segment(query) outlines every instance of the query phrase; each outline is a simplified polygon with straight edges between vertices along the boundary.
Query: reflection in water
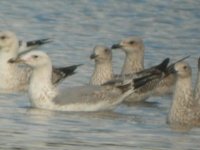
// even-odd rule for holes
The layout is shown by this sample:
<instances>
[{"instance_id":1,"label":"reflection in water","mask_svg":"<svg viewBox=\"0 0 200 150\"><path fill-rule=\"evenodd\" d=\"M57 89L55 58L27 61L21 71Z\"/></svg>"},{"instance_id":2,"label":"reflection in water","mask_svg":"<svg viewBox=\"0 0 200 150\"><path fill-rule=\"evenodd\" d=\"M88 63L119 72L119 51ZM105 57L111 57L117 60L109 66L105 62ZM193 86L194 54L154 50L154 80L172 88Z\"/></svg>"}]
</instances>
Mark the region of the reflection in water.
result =
<instances>
[{"instance_id":1,"label":"reflection in water","mask_svg":"<svg viewBox=\"0 0 200 150\"><path fill-rule=\"evenodd\" d=\"M200 22L199 15L200 0L174 0L170 2L157 0L147 1L114 0L106 1L97 1L86 0L77 2L72 0L67 1L63 0L51 1L31 1L21 0L14 3L9 1L0 1L0 24L1 30L11 30L17 33L22 40L28 40L40 38L53 38L54 42L44 46L41 48L49 54L56 66L61 66L81 63L85 64L77 70L77 74L68 78L60 87L82 85L88 83L93 70L93 63L89 58L93 48L97 44L101 44L109 46L130 35L143 37L145 47L145 67L151 66L167 57L171 57L172 61L184 56L190 55L191 56L188 60L192 66L193 72L197 71L196 66L198 55L200 32L199 26ZM29 108L30 106L27 95L21 94L4 95L0 95L0 149L89 149L176 149L199 149L200 145L199 140L200 128L193 128L188 131L178 128L172 128L166 123L166 119L169 109L172 97L160 97L150 98L148 103L137 105L121 105L113 111L86 113L81 112L77 113L73 112L59 112ZM120 72L123 63L124 55L120 50L113 54L113 64L115 73Z\"/></svg>"}]
</instances>

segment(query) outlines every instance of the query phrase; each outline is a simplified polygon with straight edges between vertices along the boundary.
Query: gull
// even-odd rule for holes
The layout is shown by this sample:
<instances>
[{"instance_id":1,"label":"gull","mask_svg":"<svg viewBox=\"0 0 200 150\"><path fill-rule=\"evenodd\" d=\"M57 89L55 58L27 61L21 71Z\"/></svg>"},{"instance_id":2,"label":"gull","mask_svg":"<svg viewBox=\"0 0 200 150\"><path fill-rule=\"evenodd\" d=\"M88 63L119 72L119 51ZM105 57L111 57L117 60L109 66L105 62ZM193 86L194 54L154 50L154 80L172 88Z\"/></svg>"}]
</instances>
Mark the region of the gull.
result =
<instances>
[{"instance_id":1,"label":"gull","mask_svg":"<svg viewBox=\"0 0 200 150\"><path fill-rule=\"evenodd\" d=\"M158 70L156 69L160 66L164 66L166 67L169 62L169 60L168 58L166 59L160 64L150 68L136 73L125 75L119 75L113 74L112 65L112 53L111 49L105 46L101 45L96 45L98 46L95 46L91 55L90 56L91 59L94 59L95 63L95 67L92 75L90 81L90 85L101 85L112 80L121 80L123 81L124 79L137 78L143 76L152 72L153 71ZM152 96L152 91L154 91L154 88L151 89L153 90L148 90L148 92L146 94L145 92L141 93L134 93L129 96L125 101L128 102L140 102L146 100L151 94Z\"/></svg>"},{"instance_id":2,"label":"gull","mask_svg":"<svg viewBox=\"0 0 200 150\"><path fill-rule=\"evenodd\" d=\"M0 33L0 80L0 92L3 93L9 93L14 92L23 91L27 89L30 76L32 69L29 67L24 66L20 66L16 64L13 64L11 58L15 58L18 54L19 50L19 41L15 33L8 31L3 31L1 32ZM53 76L52 81L55 85L56 84L61 81L66 77L73 74L74 74L75 69L80 65L76 65L72 66L66 67L60 68L54 68L53 71Z\"/></svg>"},{"instance_id":3,"label":"gull","mask_svg":"<svg viewBox=\"0 0 200 150\"><path fill-rule=\"evenodd\" d=\"M24 53L20 55L15 59L13 59L13 62L18 63L23 63L29 65L33 70L30 80L28 91L29 96L31 105L33 107L45 109L64 111L96 111L113 109L115 107L119 104L128 96L132 93L139 92L143 91L142 85L148 84L151 81L156 80L162 78L162 72L153 73L150 75L137 79L130 80L126 82L120 83L122 82L116 82L108 83L102 86L87 85L83 86L79 86L66 88L61 91L57 90L59 89L53 85L51 81L52 73L52 64L50 59L48 55L41 51L32 51L30 52Z\"/></svg>"},{"instance_id":4,"label":"gull","mask_svg":"<svg viewBox=\"0 0 200 150\"><path fill-rule=\"evenodd\" d=\"M19 43L19 48L18 52L20 52L28 50L35 49L47 43L49 43L53 41L49 38L44 38L46 39L40 39L29 41L24 41L20 40Z\"/></svg>"},{"instance_id":5,"label":"gull","mask_svg":"<svg viewBox=\"0 0 200 150\"><path fill-rule=\"evenodd\" d=\"M174 73L177 75L177 79L175 87L175 89L172 102L168 116L168 122L170 125L174 125L193 126L199 126L200 124L200 105L198 105L195 99L192 86L192 70L189 64L185 62L179 62L174 65L170 72Z\"/></svg>"},{"instance_id":6,"label":"gull","mask_svg":"<svg viewBox=\"0 0 200 150\"><path fill-rule=\"evenodd\" d=\"M113 79L112 61L112 53L111 49L105 46L101 45L96 45L93 51L93 52L90 57L92 60L93 58L95 62L95 66L94 71L90 80L90 84L93 85L101 85L108 81Z\"/></svg>"},{"instance_id":7,"label":"gull","mask_svg":"<svg viewBox=\"0 0 200 150\"><path fill-rule=\"evenodd\" d=\"M144 44L142 38L132 36L134 37L129 37L122 40L120 43L112 45L112 49L119 49L119 48L125 52L125 60L122 69L121 73L122 75L131 74L138 72L144 69ZM176 79L174 74L171 74L165 78L159 83L157 87L154 91L153 95L156 96L160 96L172 94L173 89L174 85Z\"/></svg>"}]
</instances>

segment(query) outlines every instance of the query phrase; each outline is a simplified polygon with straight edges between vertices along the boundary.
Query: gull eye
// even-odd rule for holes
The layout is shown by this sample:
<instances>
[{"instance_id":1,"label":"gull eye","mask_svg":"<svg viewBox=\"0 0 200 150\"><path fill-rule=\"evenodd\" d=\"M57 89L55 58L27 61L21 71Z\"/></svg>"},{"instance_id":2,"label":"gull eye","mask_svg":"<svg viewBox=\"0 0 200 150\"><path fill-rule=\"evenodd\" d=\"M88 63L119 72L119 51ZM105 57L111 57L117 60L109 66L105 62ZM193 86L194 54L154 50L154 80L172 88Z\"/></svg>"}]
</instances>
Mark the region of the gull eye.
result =
<instances>
[{"instance_id":1,"label":"gull eye","mask_svg":"<svg viewBox=\"0 0 200 150\"><path fill-rule=\"evenodd\" d=\"M187 68L187 66L184 66L183 69L186 70Z\"/></svg>"},{"instance_id":2,"label":"gull eye","mask_svg":"<svg viewBox=\"0 0 200 150\"><path fill-rule=\"evenodd\" d=\"M32 56L34 59L38 58L38 55L34 55Z\"/></svg>"},{"instance_id":3,"label":"gull eye","mask_svg":"<svg viewBox=\"0 0 200 150\"><path fill-rule=\"evenodd\" d=\"M105 48L107 49L104 49L105 52L109 52L109 49Z\"/></svg>"},{"instance_id":4,"label":"gull eye","mask_svg":"<svg viewBox=\"0 0 200 150\"><path fill-rule=\"evenodd\" d=\"M6 36L1 36L0 39L2 40L6 39Z\"/></svg>"},{"instance_id":5,"label":"gull eye","mask_svg":"<svg viewBox=\"0 0 200 150\"><path fill-rule=\"evenodd\" d=\"M135 41L130 41L129 44L133 45L134 43L135 45Z\"/></svg>"}]
</instances>

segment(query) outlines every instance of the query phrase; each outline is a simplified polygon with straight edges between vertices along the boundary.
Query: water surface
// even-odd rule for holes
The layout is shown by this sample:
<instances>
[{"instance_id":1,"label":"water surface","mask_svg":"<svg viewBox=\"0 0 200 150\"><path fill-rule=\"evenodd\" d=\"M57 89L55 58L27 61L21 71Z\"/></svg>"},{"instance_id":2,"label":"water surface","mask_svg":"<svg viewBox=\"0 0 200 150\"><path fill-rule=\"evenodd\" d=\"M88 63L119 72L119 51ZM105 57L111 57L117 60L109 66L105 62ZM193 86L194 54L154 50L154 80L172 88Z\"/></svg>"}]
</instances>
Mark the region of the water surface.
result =
<instances>
[{"instance_id":1,"label":"water surface","mask_svg":"<svg viewBox=\"0 0 200 150\"><path fill-rule=\"evenodd\" d=\"M157 63L167 57L175 60L187 55L191 55L189 61L193 68L194 78L197 70L196 66L199 55L200 31L200 0L171 0L167 1L153 0L150 1L146 0L84 0L79 1L69 0L28 1L26 0L14 1L2 0L0 3L0 26L1 30L11 30L17 33L20 39L27 40L50 37L54 39L54 42L41 48L50 55L55 65L60 66L81 63L86 64L79 68L76 75L67 79L62 86L76 86L88 83L91 74L93 69L93 63L89 58L90 53L95 45L100 44L110 46L125 37L132 35L137 35L143 37L145 45L145 66L147 67ZM186 132L182 132L171 129L166 123L166 118L172 97L158 97L149 99L150 102L159 102L154 105L128 107L123 104L113 111L109 112L82 113L66 112L56 112L31 108L27 96L21 93L20 94L0 95L0 149L16 149L20 150L33 149L49 150L58 149L107 149L111 150L122 149L163 149L197 150L200 146L199 140L200 134L200 129L196 128ZM114 72L120 72L124 55L121 51L115 51L113 55Z\"/></svg>"}]
</instances>

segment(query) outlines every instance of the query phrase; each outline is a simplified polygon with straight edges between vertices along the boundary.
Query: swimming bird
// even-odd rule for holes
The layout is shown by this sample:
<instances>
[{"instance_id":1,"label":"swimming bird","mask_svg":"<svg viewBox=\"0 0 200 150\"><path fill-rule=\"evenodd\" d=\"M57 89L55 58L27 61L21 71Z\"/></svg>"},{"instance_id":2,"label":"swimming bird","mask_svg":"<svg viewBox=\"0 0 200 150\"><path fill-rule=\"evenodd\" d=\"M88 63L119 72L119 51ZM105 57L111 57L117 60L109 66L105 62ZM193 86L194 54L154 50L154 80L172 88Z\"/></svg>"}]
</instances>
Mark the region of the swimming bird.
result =
<instances>
[{"instance_id":1,"label":"swimming bird","mask_svg":"<svg viewBox=\"0 0 200 150\"><path fill-rule=\"evenodd\" d=\"M178 125L195 126L199 126L200 124L200 105L197 105L194 95L192 85L192 70L189 64L185 62L178 62L180 63L176 63L171 71L172 73L176 73L177 77L174 94L168 117L168 123L172 125Z\"/></svg>"},{"instance_id":2,"label":"swimming bird","mask_svg":"<svg viewBox=\"0 0 200 150\"><path fill-rule=\"evenodd\" d=\"M12 58L14 58L18 55L19 47L19 41L15 33L8 31L4 31L0 32L0 92L2 93L6 93L22 91L26 90L28 85L30 75L32 70L30 67L24 66L20 66L16 64L12 63ZM73 65L75 66L70 66L63 69L64 68L58 69L60 68L53 69L53 76L52 81L55 85L57 83L69 75L73 74L75 70L79 65Z\"/></svg>"},{"instance_id":3,"label":"swimming bird","mask_svg":"<svg viewBox=\"0 0 200 150\"><path fill-rule=\"evenodd\" d=\"M125 52L125 60L122 69L121 73L122 75L127 74L132 74L140 71L144 69L144 44L142 38L138 37L129 37L124 39L120 41L120 43L112 45L111 49L119 49L119 48ZM152 95L155 96L171 95L173 91L174 85L176 79L174 74L171 74L162 80L160 82Z\"/></svg>"},{"instance_id":4,"label":"swimming bird","mask_svg":"<svg viewBox=\"0 0 200 150\"><path fill-rule=\"evenodd\" d=\"M47 43L53 42L52 41L52 39L48 38L44 38L46 39L41 39L29 41L24 41L20 40L19 43L19 52L25 51L28 50L35 49Z\"/></svg>"},{"instance_id":5,"label":"swimming bird","mask_svg":"<svg viewBox=\"0 0 200 150\"><path fill-rule=\"evenodd\" d=\"M31 51L18 56L13 62L18 63L20 62L29 65L33 70L30 80L30 83L28 91L31 104L33 107L53 110L68 111L97 111L111 109L122 102L124 99L132 93L137 91L137 87L139 90L141 86L153 80L156 80L162 77L162 72L153 74L136 80L130 80L126 82L121 83L117 82L100 86L87 85L83 86L72 87L61 90L63 91L58 91L57 87L54 86L51 81L52 73L52 66L51 61L48 55L41 51ZM137 92L143 92L140 90Z\"/></svg>"},{"instance_id":6,"label":"swimming bird","mask_svg":"<svg viewBox=\"0 0 200 150\"><path fill-rule=\"evenodd\" d=\"M165 60L160 64L150 68L142 70L142 71L135 73L123 75L119 75L113 74L112 65L112 53L111 49L105 46L101 45L98 45L94 47L93 52L90 56L90 58L95 60L95 66L94 71L91 77L90 81L90 85L101 85L109 81L110 80L121 80L133 78L137 78L145 75L150 73L154 70L156 70L159 65L168 65L169 61L168 59ZM142 94L132 94L124 101L129 102L140 102L145 101L151 94L152 96L152 91L154 91L154 88L151 89L153 90L148 90L148 92L147 93L143 92Z\"/></svg>"},{"instance_id":7,"label":"swimming bird","mask_svg":"<svg viewBox=\"0 0 200 150\"><path fill-rule=\"evenodd\" d=\"M90 80L90 84L93 85L101 85L106 82L113 79L112 61L112 53L111 49L105 46L101 45L97 45L96 47L95 45L93 52L90 56L91 59L94 59L95 63L95 65L93 73Z\"/></svg>"}]
</instances>

